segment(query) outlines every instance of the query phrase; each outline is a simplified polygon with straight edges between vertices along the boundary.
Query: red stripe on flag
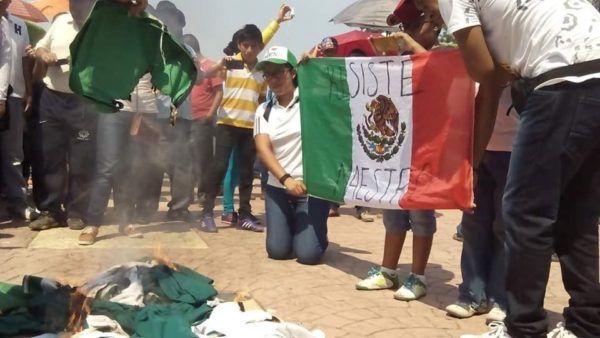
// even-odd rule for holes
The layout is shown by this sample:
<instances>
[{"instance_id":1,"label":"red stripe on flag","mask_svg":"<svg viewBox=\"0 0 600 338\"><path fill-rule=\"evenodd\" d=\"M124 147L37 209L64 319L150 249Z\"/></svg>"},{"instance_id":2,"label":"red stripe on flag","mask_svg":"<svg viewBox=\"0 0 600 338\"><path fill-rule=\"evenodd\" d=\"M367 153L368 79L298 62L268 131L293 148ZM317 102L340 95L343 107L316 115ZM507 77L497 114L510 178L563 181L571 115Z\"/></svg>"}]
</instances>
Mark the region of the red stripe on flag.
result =
<instances>
[{"instance_id":1,"label":"red stripe on flag","mask_svg":"<svg viewBox=\"0 0 600 338\"><path fill-rule=\"evenodd\" d=\"M466 209L473 207L472 149L474 116L474 84L469 78L458 50L446 50L413 56L413 123L411 171L407 191L399 203L402 209Z\"/></svg>"}]
</instances>

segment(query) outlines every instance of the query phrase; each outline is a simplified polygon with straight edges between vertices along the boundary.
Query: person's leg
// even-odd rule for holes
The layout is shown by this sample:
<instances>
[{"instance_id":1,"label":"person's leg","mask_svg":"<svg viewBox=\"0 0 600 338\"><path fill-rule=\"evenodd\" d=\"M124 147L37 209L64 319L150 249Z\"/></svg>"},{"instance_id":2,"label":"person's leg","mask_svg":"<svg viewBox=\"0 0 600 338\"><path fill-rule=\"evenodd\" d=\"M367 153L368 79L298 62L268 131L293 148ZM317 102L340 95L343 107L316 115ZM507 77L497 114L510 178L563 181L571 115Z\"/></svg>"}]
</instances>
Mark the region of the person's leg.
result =
<instances>
[{"instance_id":1,"label":"person's leg","mask_svg":"<svg viewBox=\"0 0 600 338\"><path fill-rule=\"evenodd\" d=\"M136 209L137 222L144 224L148 223L156 211L158 210L164 174L159 143L160 133L160 125L155 116L148 114L143 114L140 128L138 134L132 137L130 144L131 166L128 176L133 187L133 199Z\"/></svg>"},{"instance_id":2,"label":"person's leg","mask_svg":"<svg viewBox=\"0 0 600 338\"><path fill-rule=\"evenodd\" d=\"M213 211L217 194L226 172L233 146L237 143L238 135L235 127L223 125L218 125L216 131L216 137L215 154L210 173L210 178L207 182L206 195L203 205L201 230L214 233L217 229L214 220Z\"/></svg>"},{"instance_id":3,"label":"person's leg","mask_svg":"<svg viewBox=\"0 0 600 338\"><path fill-rule=\"evenodd\" d=\"M293 241L294 211L290 203L291 197L286 193L284 189L274 187L268 185L266 189L266 197L265 204L267 223L266 246L266 250L269 258L279 260L289 259L293 257Z\"/></svg>"},{"instance_id":4,"label":"person's leg","mask_svg":"<svg viewBox=\"0 0 600 338\"><path fill-rule=\"evenodd\" d=\"M23 114L23 100L19 98L9 97L6 102L8 114L10 114L9 120L10 126L8 130L0 132L0 144L2 148L0 152L0 162L2 166L2 178L4 183L6 195L6 199L10 211L21 218L26 218L27 201L26 196L27 184L23 176L22 164L24 156L23 151L23 140L25 124L25 120Z\"/></svg>"},{"instance_id":5,"label":"person's leg","mask_svg":"<svg viewBox=\"0 0 600 338\"><path fill-rule=\"evenodd\" d=\"M510 152L493 152L490 157L490 162L489 167L495 183L493 192L493 213L494 217L492 225L493 233L491 247L491 253L489 271L487 282L487 294L492 307L496 307L505 312L507 308L505 280L506 282L506 263L505 240L505 228L502 216L502 198L503 197L511 154Z\"/></svg>"},{"instance_id":6,"label":"person's leg","mask_svg":"<svg viewBox=\"0 0 600 338\"><path fill-rule=\"evenodd\" d=\"M395 299L406 301L412 301L424 296L427 292L425 275L424 275L430 252L433 240L433 235L436 230L436 222L433 210L409 210L408 212L413 234L413 257L411 273L404 282L401 288L396 291L394 295Z\"/></svg>"},{"instance_id":7,"label":"person's leg","mask_svg":"<svg viewBox=\"0 0 600 338\"><path fill-rule=\"evenodd\" d=\"M66 219L61 206L63 202L64 195L67 179L67 153L69 136L63 116L68 106L64 103L65 99L62 94L58 93L46 88L43 92L41 100L39 130L41 157L41 163L43 174L43 183L46 193L39 205L40 210L48 213L49 218L43 217L31 223L30 227L35 230L41 230L47 227L45 223L55 226L51 221L54 220L61 224L65 223Z\"/></svg>"},{"instance_id":8,"label":"person's leg","mask_svg":"<svg viewBox=\"0 0 600 338\"><path fill-rule=\"evenodd\" d=\"M210 166L213 160L214 155L213 151L214 149L213 140L215 132L212 120L198 120L193 122L192 129L192 145L195 156L195 166L196 170L195 174L197 189L198 189L197 194L199 201L200 205L205 196L206 185L207 177L209 173Z\"/></svg>"},{"instance_id":9,"label":"person's leg","mask_svg":"<svg viewBox=\"0 0 600 338\"><path fill-rule=\"evenodd\" d=\"M555 239L555 250L559 258L564 286L570 297L568 306L564 310L565 327L579 337L600 337L600 297L598 220L600 195L600 144L588 155L576 174L568 183L562 196L558 219L554 233ZM598 114L600 110L600 105L596 105L594 112L580 110L582 119L586 115Z\"/></svg>"},{"instance_id":10,"label":"person's leg","mask_svg":"<svg viewBox=\"0 0 600 338\"><path fill-rule=\"evenodd\" d=\"M401 253L408 229L410 229L410 224L408 211L402 210L383 210L383 221L386 231L385 236L383 257L381 267L372 269L368 274L367 278L363 279L356 284L356 288L359 290L397 289L399 285L397 270L398 261Z\"/></svg>"},{"instance_id":11,"label":"person's leg","mask_svg":"<svg viewBox=\"0 0 600 338\"><path fill-rule=\"evenodd\" d=\"M486 291L492 256L493 235L494 207L494 199L495 183L490 166L490 153L486 152L480 165L477 169L477 183L474 189L475 203L476 207L472 213L467 212L463 213L462 220L463 245L461 256L461 268L462 282L459 286L459 294L458 301L470 305L475 312L485 312L488 305L487 301L488 297Z\"/></svg>"},{"instance_id":12,"label":"person's leg","mask_svg":"<svg viewBox=\"0 0 600 338\"><path fill-rule=\"evenodd\" d=\"M239 194L239 212L240 222L245 218L251 217L251 207L250 202L253 185L253 180L254 178L253 171L256 151L252 131L251 129L245 129L239 128L238 132L240 136L238 142L237 141L239 152Z\"/></svg>"},{"instance_id":13,"label":"person's leg","mask_svg":"<svg viewBox=\"0 0 600 338\"><path fill-rule=\"evenodd\" d=\"M193 194L192 165L190 145L190 125L191 121L183 119L178 119L169 134L169 163L171 167L170 177L171 187L171 200L169 204L169 213L178 212L176 219L181 220L188 220L189 214L188 210Z\"/></svg>"},{"instance_id":14,"label":"person's leg","mask_svg":"<svg viewBox=\"0 0 600 338\"><path fill-rule=\"evenodd\" d=\"M597 148L600 131L599 104L600 92L598 81L588 81L582 84L565 83L535 91L529 98L525 110L521 113L520 126L511 157L503 204L503 213L506 227L508 316L505 321L509 334L515 337L544 337L547 330L547 318L543 305L550 269L551 257L557 235L556 228L559 212L562 216L561 195L584 162L590 159L591 150ZM586 271L585 278L595 275L595 282L578 286L587 304L597 304L598 262L597 240L588 236L586 225L568 225L573 227L572 235L575 242L586 242L589 249L595 241L596 251L581 255L573 251L581 249L570 246L560 249L563 255L573 254L578 258L589 257L575 263L579 271ZM569 326L575 328L600 325L597 319L593 324L579 322L571 316ZM585 203L586 199L577 196L572 203ZM584 212L598 217L597 208ZM597 182L588 182L590 189L598 189ZM591 310L597 313L598 309L591 306ZM588 195L584 189L583 196Z\"/></svg>"},{"instance_id":15,"label":"person's leg","mask_svg":"<svg viewBox=\"0 0 600 338\"><path fill-rule=\"evenodd\" d=\"M99 114L98 120L97 139L97 152L95 174L91 186L90 199L86 219L88 225L99 226L102 224L104 216L112 190L114 191L115 207L115 211L120 208L120 213L125 213L128 211L122 209L122 201L127 198L120 198L119 190L130 190L121 188L117 183L119 179L126 175L129 135L131 121L133 114L129 112L120 112L115 114ZM124 215L118 219L119 224L123 224L126 220Z\"/></svg>"},{"instance_id":16,"label":"person's leg","mask_svg":"<svg viewBox=\"0 0 600 338\"><path fill-rule=\"evenodd\" d=\"M298 198L293 202L294 212L294 224L293 222L294 232L293 242L294 252L297 257L297 261L302 264L313 265L319 263L328 246L327 229L327 221L329 209L329 202L317 198L309 197Z\"/></svg>"},{"instance_id":17,"label":"person's leg","mask_svg":"<svg viewBox=\"0 0 600 338\"><path fill-rule=\"evenodd\" d=\"M45 84L34 84L31 116L27 117L28 121L27 139L31 146L30 160L32 188L33 201L36 207L40 207L41 201L45 199L47 194L44 182L44 176L42 150L42 142L40 132L40 121L41 97L45 89Z\"/></svg>"},{"instance_id":18,"label":"person's leg","mask_svg":"<svg viewBox=\"0 0 600 338\"><path fill-rule=\"evenodd\" d=\"M70 134L69 137L69 156L68 160L69 172L68 176L69 178L67 194L67 199L65 203L65 208L69 219L69 223L80 224L82 219L85 224L85 219L89 205L91 187L95 172L96 165L97 129L99 113L91 109L82 99L75 95L70 95L68 99L70 107L65 113Z\"/></svg>"},{"instance_id":19,"label":"person's leg","mask_svg":"<svg viewBox=\"0 0 600 338\"><path fill-rule=\"evenodd\" d=\"M223 214L233 214L235 210L234 205L234 195L236 186L239 181L239 153L237 145L234 146L230 156L227 171L225 177L223 181Z\"/></svg>"}]
</instances>

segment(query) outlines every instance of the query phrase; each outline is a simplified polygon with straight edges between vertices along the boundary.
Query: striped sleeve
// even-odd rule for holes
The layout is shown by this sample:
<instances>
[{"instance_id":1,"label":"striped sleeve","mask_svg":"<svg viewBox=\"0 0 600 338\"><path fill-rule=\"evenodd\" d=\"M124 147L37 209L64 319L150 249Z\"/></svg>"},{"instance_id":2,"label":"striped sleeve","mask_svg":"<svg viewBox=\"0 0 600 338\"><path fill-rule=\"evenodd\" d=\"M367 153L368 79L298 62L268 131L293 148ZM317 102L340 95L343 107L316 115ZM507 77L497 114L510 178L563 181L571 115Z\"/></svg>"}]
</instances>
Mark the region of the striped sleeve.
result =
<instances>
[{"instance_id":1,"label":"striped sleeve","mask_svg":"<svg viewBox=\"0 0 600 338\"><path fill-rule=\"evenodd\" d=\"M265 134L270 135L271 131L271 128L268 121L264 118L264 114L267 103L262 103L257 109L255 116L254 131L254 135L255 137L260 134Z\"/></svg>"}]
</instances>

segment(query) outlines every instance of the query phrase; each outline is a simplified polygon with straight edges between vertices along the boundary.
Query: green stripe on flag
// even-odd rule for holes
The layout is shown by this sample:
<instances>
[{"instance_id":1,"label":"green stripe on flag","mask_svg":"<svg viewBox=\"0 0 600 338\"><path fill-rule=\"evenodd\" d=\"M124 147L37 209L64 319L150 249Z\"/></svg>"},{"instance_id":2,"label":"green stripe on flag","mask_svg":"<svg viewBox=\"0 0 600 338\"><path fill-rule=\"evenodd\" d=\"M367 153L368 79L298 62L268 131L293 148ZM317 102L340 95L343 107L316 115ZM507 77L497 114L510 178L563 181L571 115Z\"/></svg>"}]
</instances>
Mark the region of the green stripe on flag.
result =
<instances>
[{"instance_id":1,"label":"green stripe on flag","mask_svg":"<svg viewBox=\"0 0 600 338\"><path fill-rule=\"evenodd\" d=\"M306 64L299 67L298 73L301 109L304 175L304 180L310 194L318 197L337 202L343 202L347 183L352 169L352 136L351 115L349 103L350 95L347 81L345 60L341 58L319 58L309 60Z\"/></svg>"}]
</instances>

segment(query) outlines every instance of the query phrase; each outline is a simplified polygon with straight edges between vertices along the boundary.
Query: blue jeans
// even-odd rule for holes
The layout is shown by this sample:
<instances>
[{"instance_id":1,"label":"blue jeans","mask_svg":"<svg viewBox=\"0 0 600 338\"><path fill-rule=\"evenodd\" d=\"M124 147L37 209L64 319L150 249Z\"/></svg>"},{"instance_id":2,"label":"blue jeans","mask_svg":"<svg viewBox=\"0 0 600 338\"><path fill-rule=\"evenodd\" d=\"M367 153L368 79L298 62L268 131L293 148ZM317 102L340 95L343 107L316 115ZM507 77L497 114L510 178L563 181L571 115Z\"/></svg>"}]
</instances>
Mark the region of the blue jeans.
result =
<instances>
[{"instance_id":1,"label":"blue jeans","mask_svg":"<svg viewBox=\"0 0 600 338\"><path fill-rule=\"evenodd\" d=\"M118 224L129 224L129 207L118 210L122 203L127 204L132 200L131 192L138 187L129 186L129 158L130 130L132 119L134 114L130 112L120 112L116 113L107 113L99 114L97 134L97 151L95 175L91 185L90 199L87 211L87 223L94 226L98 226L102 224L104 212L106 211L112 189L114 195L115 207L118 212Z\"/></svg>"},{"instance_id":2,"label":"blue jeans","mask_svg":"<svg viewBox=\"0 0 600 338\"><path fill-rule=\"evenodd\" d=\"M533 91L521 116L520 125L512 153L503 202L503 214L506 228L508 317L505 321L510 335L514 337L544 337L547 329L547 316L543 306L553 250L557 253L562 271L563 284L570 297L569 304L564 310L565 327L579 337L600 337L600 303L598 218L600 214L600 125L600 80L590 80L579 84L563 83Z\"/></svg>"},{"instance_id":3,"label":"blue jeans","mask_svg":"<svg viewBox=\"0 0 600 338\"><path fill-rule=\"evenodd\" d=\"M227 171L225 177L223 181L223 209L224 213L232 213L235 211L234 204L234 195L235 189L239 184L239 154L238 147L234 146L232 150L228 165Z\"/></svg>"},{"instance_id":4,"label":"blue jeans","mask_svg":"<svg viewBox=\"0 0 600 338\"><path fill-rule=\"evenodd\" d=\"M319 263L328 245L327 232L327 221L329 209L329 202L311 197L304 197L300 198L291 196L283 189L267 185L266 190L266 211L267 229L266 248L269 257L273 259L290 259L295 255L299 263L306 264L315 264Z\"/></svg>"},{"instance_id":5,"label":"blue jeans","mask_svg":"<svg viewBox=\"0 0 600 338\"><path fill-rule=\"evenodd\" d=\"M483 306L496 304L506 310L506 300L505 281L506 277L504 225L502 221L502 201L511 152L504 152L486 151L481 163L476 171L478 179L474 191L476 208L473 213L463 213L461 224L461 229L463 237L463 246L461 258L461 270L463 282L459 285L459 301L470 304L475 308Z\"/></svg>"}]
</instances>

